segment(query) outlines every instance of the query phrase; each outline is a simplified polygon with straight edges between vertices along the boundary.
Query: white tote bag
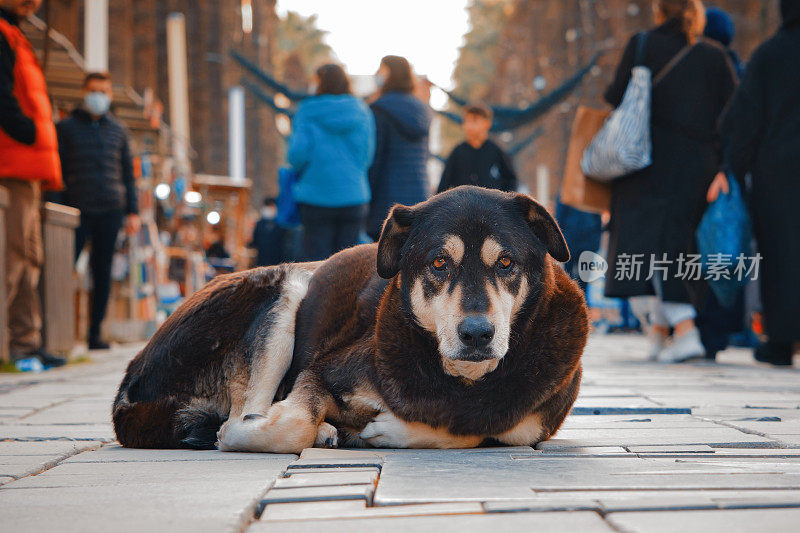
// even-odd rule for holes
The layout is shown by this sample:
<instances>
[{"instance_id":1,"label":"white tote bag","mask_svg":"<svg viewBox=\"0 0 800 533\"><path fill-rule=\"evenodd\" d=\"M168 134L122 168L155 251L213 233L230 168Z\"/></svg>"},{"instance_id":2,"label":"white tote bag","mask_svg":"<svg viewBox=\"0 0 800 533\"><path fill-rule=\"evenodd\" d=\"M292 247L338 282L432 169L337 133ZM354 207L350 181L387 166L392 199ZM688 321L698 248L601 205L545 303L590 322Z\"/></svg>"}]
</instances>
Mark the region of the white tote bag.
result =
<instances>
[{"instance_id":1,"label":"white tote bag","mask_svg":"<svg viewBox=\"0 0 800 533\"><path fill-rule=\"evenodd\" d=\"M642 64L647 40L647 33L641 33L638 38L635 65L632 69L631 77L620 105L612 114L584 152L581 161L581 168L585 175L601 182L608 182L647 167L651 164L652 145L651 140L651 101L652 89L688 52L691 47L687 46L672 59L652 81L650 69Z\"/></svg>"}]
</instances>

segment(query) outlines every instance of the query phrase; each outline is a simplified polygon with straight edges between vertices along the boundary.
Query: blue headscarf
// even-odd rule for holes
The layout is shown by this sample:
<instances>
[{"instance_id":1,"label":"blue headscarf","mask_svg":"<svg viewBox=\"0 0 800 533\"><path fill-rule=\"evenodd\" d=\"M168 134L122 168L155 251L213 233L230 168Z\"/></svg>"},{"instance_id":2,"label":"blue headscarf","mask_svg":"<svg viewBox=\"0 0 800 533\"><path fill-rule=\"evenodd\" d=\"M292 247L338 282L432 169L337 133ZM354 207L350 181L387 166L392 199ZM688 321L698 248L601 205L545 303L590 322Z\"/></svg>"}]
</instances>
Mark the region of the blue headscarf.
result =
<instances>
[{"instance_id":1,"label":"blue headscarf","mask_svg":"<svg viewBox=\"0 0 800 533\"><path fill-rule=\"evenodd\" d=\"M704 35L709 38L718 41L726 47L729 47L734 37L735 31L735 26L732 17L725 11L716 7L711 7L706 10L706 25L704 31Z\"/></svg>"}]
</instances>

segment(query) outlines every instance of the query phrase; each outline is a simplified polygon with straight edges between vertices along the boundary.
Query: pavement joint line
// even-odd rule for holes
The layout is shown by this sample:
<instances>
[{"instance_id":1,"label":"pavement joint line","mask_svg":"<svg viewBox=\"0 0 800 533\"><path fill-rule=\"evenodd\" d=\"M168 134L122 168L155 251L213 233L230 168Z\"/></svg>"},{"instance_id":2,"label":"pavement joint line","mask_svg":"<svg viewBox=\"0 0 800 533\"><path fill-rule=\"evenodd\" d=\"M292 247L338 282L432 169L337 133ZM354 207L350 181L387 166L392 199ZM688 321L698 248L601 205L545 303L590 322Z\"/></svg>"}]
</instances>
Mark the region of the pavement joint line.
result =
<instances>
[{"instance_id":1,"label":"pavement joint line","mask_svg":"<svg viewBox=\"0 0 800 533\"><path fill-rule=\"evenodd\" d=\"M265 496L274 487L274 479L268 483L268 484L256 497L252 499L244 509L237 515L235 524L233 530L234 533L245 533L246 531L252 523L259 519L263 511L262 501Z\"/></svg>"},{"instance_id":2,"label":"pavement joint line","mask_svg":"<svg viewBox=\"0 0 800 533\"><path fill-rule=\"evenodd\" d=\"M715 420L710 418L700 417L701 420L708 421L720 426L731 428L746 434L760 436L769 439L775 443L777 448L800 448L800 445L794 445L790 443L786 443L765 432L761 432L747 428L739 427L727 421L719 420Z\"/></svg>"},{"instance_id":3,"label":"pavement joint line","mask_svg":"<svg viewBox=\"0 0 800 533\"><path fill-rule=\"evenodd\" d=\"M288 465L286 469L276 477L281 478L288 477L287 473L292 469L296 473L300 473L305 469L317 468L318 469L326 468L335 473L337 470L344 471L350 468L364 466L357 460L352 461L353 464L340 464L324 465L324 459L320 459L317 464L311 465L295 465L296 461ZM275 481L273 480L270 485L257 499L253 512L251 521L259 520L265 510L270 503L264 501L264 497L272 490L278 491L287 489L282 489L274 487ZM377 469L377 475L372 488L372 496L365 501L367 508L376 507L374 501L374 495L377 490L378 485L385 460L382 460L379 466L374 464L366 465ZM345 501L338 498L331 498L327 500L322 499L314 500L320 502L327 501ZM327 485L329 489L348 486L347 484L341 484L339 485ZM240 529L237 533L244 533L244 529Z\"/></svg>"},{"instance_id":4,"label":"pavement joint line","mask_svg":"<svg viewBox=\"0 0 800 533\"><path fill-rule=\"evenodd\" d=\"M26 388L41 383L46 380L31 380L29 381L24 381L17 383L8 383L0 384L0 395L9 393L17 390Z\"/></svg>"},{"instance_id":5,"label":"pavement joint line","mask_svg":"<svg viewBox=\"0 0 800 533\"><path fill-rule=\"evenodd\" d=\"M574 407L570 413L571 416L626 415L653 415L658 414L669 415L692 414L691 408L654 406L656 407Z\"/></svg>"},{"instance_id":6,"label":"pavement joint line","mask_svg":"<svg viewBox=\"0 0 800 533\"><path fill-rule=\"evenodd\" d=\"M595 510L600 517L603 522L609 529L618 533L631 533L624 529L619 526L608 520L606 514Z\"/></svg>"},{"instance_id":7,"label":"pavement joint line","mask_svg":"<svg viewBox=\"0 0 800 533\"><path fill-rule=\"evenodd\" d=\"M46 462L40 466L30 470L19 476L9 476L14 478L13 479L5 482L0 482L0 487L25 478L39 475L57 466L67 459L84 452L93 451L99 449L108 443L101 443L90 446L86 446L82 448L76 448L65 453L51 460Z\"/></svg>"},{"instance_id":8,"label":"pavement joint line","mask_svg":"<svg viewBox=\"0 0 800 533\"><path fill-rule=\"evenodd\" d=\"M56 401L48 405L36 408L25 414L15 419L15 421L20 421L39 413L44 411L70 402L74 400L88 397L92 397L89 395L81 395L77 396L73 396ZM78 424L61 424L64 425L80 425Z\"/></svg>"}]
</instances>

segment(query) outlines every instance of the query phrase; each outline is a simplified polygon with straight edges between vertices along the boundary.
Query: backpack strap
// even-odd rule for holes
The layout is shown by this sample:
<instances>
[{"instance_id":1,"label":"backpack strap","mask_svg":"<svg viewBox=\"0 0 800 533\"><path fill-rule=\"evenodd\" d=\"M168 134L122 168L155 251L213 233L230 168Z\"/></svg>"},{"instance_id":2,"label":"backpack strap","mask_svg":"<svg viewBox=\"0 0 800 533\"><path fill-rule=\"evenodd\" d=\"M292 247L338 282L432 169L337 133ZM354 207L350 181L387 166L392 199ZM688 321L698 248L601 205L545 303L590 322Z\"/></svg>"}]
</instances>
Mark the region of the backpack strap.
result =
<instances>
[{"instance_id":1,"label":"backpack strap","mask_svg":"<svg viewBox=\"0 0 800 533\"><path fill-rule=\"evenodd\" d=\"M640 66L644 65L644 61L648 36L647 32L639 32L636 45L635 61L634 66Z\"/></svg>"},{"instance_id":2,"label":"backpack strap","mask_svg":"<svg viewBox=\"0 0 800 533\"><path fill-rule=\"evenodd\" d=\"M682 49L664 66L652 80L652 85L653 87L663 80L663 78L683 60L694 47L696 45L688 44Z\"/></svg>"}]
</instances>

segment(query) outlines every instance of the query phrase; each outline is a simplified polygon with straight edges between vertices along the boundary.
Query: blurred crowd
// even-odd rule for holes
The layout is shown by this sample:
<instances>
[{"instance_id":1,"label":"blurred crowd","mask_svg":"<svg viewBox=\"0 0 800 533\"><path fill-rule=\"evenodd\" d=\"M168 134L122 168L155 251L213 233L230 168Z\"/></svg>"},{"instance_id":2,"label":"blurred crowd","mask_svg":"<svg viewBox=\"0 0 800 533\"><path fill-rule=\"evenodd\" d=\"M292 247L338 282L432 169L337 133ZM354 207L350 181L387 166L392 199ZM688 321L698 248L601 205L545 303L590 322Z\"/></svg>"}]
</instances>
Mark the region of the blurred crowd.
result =
<instances>
[{"instance_id":1,"label":"blurred crowd","mask_svg":"<svg viewBox=\"0 0 800 533\"><path fill-rule=\"evenodd\" d=\"M654 28L633 36L624 50L614 78L603 97L613 109L623 105L635 68L645 66L659 79L652 87L650 110L651 164L611 182L611 208L602 216L557 203L556 211L574 258L564 267L584 286L592 303L590 283L580 274L582 252L601 252L610 266L602 286L605 297L620 299L650 338L649 357L669 363L716 356L736 333L753 331L756 315L764 328L754 354L759 361L791 366L794 343L800 340L800 284L796 275L800 261L800 53L800 0L782 0L783 27L743 64L730 47L735 34L731 16L716 8L705 9L699 0L654 0ZM440 191L467 184L514 192L521 187L509 155L489 138L493 108L477 101L462 108L463 141L447 157L438 187L432 188L428 178L430 107L419 98L413 68L403 56L385 56L374 73L378 92L365 100L354 95L345 69L333 63L317 68L312 96L302 101L293 118L279 197L265 199L252 239L259 266L290 260L319 260L348 247L378 239L383 221L394 203L413 205ZM137 200L126 131L109 112L112 96L110 75L99 72L87 74L82 90L83 102L71 115L54 126L44 76L18 22L38 9L41 0L0 0L0 183L11 197L6 226L6 291L12 359L38 358L44 365L57 366L65 361L42 350L38 284L42 257L39 206L42 190L54 191L52 199L80 209L80 224L76 233L76 256L88 242L94 289L88 335L90 349L108 348L100 334L108 300L112 257L118 232L138 232ZM710 207L729 197L739 190L747 205L760 268L751 285L738 284L731 298L722 296L714 279L686 279L681 257L697 252L695 235ZM221 237L207 252L209 256L227 257ZM624 271L638 257L636 276Z\"/></svg>"}]
</instances>

